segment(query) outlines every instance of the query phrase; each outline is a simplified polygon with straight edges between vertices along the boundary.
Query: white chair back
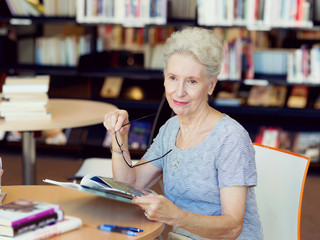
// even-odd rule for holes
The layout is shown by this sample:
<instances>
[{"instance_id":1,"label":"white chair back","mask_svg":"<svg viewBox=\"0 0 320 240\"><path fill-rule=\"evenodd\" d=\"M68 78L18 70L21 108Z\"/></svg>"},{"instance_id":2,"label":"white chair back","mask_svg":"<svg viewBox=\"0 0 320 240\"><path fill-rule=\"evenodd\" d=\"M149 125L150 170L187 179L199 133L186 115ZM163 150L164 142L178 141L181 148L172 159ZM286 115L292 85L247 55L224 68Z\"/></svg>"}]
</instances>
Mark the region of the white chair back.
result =
<instances>
[{"instance_id":1,"label":"white chair back","mask_svg":"<svg viewBox=\"0 0 320 240\"><path fill-rule=\"evenodd\" d=\"M300 228L301 210L304 186L307 173L310 162L309 158L293 153L257 144L253 144L256 152L256 161L258 178L258 182L255 190L258 208L264 233L264 240L300 240Z\"/></svg>"},{"instance_id":2,"label":"white chair back","mask_svg":"<svg viewBox=\"0 0 320 240\"><path fill-rule=\"evenodd\" d=\"M104 177L112 178L113 177L112 168L112 160L109 158L87 158L89 159L85 159L79 170L76 173L74 177L77 178L81 179L83 177L88 174L92 174ZM135 164L139 161L134 159L132 160L133 164Z\"/></svg>"}]
</instances>

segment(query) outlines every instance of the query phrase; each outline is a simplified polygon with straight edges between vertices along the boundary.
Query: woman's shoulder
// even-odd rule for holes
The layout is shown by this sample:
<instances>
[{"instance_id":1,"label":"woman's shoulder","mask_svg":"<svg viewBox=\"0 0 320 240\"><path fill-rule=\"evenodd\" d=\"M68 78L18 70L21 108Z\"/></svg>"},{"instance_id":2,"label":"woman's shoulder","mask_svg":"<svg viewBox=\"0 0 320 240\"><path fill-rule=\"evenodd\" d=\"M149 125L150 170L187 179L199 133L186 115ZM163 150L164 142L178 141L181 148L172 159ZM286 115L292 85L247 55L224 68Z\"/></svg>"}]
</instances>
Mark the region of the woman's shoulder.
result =
<instances>
[{"instance_id":1,"label":"woman's shoulder","mask_svg":"<svg viewBox=\"0 0 320 240\"><path fill-rule=\"evenodd\" d=\"M217 125L219 130L223 130L233 132L248 132L245 129L239 122L227 115L224 115L226 116L222 118Z\"/></svg>"},{"instance_id":2,"label":"woman's shoulder","mask_svg":"<svg viewBox=\"0 0 320 240\"><path fill-rule=\"evenodd\" d=\"M225 117L221 119L214 130L211 135L214 139L219 139L218 141L222 143L232 142L236 142L240 143L241 142L246 145L251 142L251 140L248 131L238 122L234 119L227 115Z\"/></svg>"},{"instance_id":3,"label":"woman's shoulder","mask_svg":"<svg viewBox=\"0 0 320 240\"><path fill-rule=\"evenodd\" d=\"M179 128L179 122L177 116L174 116L170 118L160 127L159 132L160 136L166 136L170 135Z\"/></svg>"},{"instance_id":4,"label":"woman's shoulder","mask_svg":"<svg viewBox=\"0 0 320 240\"><path fill-rule=\"evenodd\" d=\"M176 128L178 127L179 129L179 121L177 115L176 115L172 117L171 117L167 120L163 126L167 127L168 128Z\"/></svg>"}]
</instances>

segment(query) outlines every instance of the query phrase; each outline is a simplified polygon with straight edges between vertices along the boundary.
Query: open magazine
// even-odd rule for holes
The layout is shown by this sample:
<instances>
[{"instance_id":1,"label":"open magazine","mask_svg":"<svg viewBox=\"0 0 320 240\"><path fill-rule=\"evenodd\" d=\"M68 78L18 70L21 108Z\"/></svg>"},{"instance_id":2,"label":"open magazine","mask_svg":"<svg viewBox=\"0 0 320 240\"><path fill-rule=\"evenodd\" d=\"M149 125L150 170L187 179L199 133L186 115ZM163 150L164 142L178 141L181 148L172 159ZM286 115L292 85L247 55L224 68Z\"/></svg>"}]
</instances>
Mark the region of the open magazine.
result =
<instances>
[{"instance_id":1,"label":"open magazine","mask_svg":"<svg viewBox=\"0 0 320 240\"><path fill-rule=\"evenodd\" d=\"M129 202L130 204L133 197L137 197L151 193L156 193L152 190L131 185L122 182L116 181L110 178L98 176L91 174L87 174L89 175L84 176L80 182L80 184L73 182L63 182L46 179L43 180L44 182L65 187L73 188L85 192L90 193L104 197L109 198L120 201Z\"/></svg>"}]
</instances>

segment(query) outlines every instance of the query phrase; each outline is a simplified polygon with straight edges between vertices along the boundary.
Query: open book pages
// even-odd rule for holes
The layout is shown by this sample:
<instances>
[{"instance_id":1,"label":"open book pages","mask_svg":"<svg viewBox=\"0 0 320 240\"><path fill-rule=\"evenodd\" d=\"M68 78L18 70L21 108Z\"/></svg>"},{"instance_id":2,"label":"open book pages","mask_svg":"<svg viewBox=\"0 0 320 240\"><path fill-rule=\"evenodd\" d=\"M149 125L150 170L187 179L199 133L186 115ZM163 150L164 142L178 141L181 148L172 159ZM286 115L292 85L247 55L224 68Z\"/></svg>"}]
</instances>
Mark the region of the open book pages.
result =
<instances>
[{"instance_id":1,"label":"open book pages","mask_svg":"<svg viewBox=\"0 0 320 240\"><path fill-rule=\"evenodd\" d=\"M136 197L149 194L150 193L156 193L149 189L137 187L137 186L130 185L126 183L116 181L110 178L103 177L91 174L87 174L89 175L84 176L80 182L80 184L73 182L61 182L48 179L43 180L44 182L57 185L76 189L81 191L86 192L105 197L117 200L127 202L131 202L132 197Z\"/></svg>"}]
</instances>

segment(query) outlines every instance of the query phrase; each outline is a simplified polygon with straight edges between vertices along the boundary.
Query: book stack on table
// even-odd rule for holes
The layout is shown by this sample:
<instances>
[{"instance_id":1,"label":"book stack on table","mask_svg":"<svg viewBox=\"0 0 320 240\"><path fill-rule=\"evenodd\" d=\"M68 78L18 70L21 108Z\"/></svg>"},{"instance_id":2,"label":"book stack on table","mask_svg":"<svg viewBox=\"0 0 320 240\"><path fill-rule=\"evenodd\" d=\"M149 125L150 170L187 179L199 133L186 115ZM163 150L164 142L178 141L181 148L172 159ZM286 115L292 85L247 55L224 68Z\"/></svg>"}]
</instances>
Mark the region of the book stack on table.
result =
<instances>
[{"instance_id":1,"label":"book stack on table","mask_svg":"<svg viewBox=\"0 0 320 240\"><path fill-rule=\"evenodd\" d=\"M2 87L2 100L0 103L0 116L4 118L6 121L37 120L47 120L51 119L51 114L47 111L48 95L49 86L50 80L50 76L44 75L38 76L23 77L17 76L8 76L5 81L4 85Z\"/></svg>"},{"instance_id":2,"label":"book stack on table","mask_svg":"<svg viewBox=\"0 0 320 240\"><path fill-rule=\"evenodd\" d=\"M45 202L39 202L26 199L20 199L0 206L0 239L21 239L25 240L32 239L43 239L58 235L81 227L82 223L81 219L69 216L65 216L63 211L59 205Z\"/></svg>"}]
</instances>

